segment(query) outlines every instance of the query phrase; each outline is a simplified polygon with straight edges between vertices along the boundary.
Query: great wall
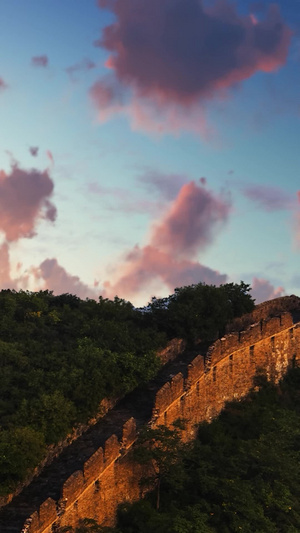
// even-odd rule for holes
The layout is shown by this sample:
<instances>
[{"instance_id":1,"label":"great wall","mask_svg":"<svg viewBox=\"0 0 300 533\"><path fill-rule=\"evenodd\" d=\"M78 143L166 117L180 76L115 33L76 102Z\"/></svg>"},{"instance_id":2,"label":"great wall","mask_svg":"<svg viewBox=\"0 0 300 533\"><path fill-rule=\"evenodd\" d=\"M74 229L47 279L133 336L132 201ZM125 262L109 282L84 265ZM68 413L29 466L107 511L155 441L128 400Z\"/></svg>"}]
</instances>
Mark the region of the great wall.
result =
<instances>
[{"instance_id":1,"label":"great wall","mask_svg":"<svg viewBox=\"0 0 300 533\"><path fill-rule=\"evenodd\" d=\"M145 423L153 427L163 424L169 426L178 418L184 418L186 422L183 438L187 440L194 438L198 424L203 421L209 421L220 413L226 402L244 397L253 385L253 378L260 369L276 384L289 368L300 364L300 325L299 298L291 297L276 305L260 306L251 318L256 322L243 331L230 333L213 344L205 355L195 355L186 361L177 359L169 369L169 373L162 374L166 382L148 388L143 397L142 393L134 393L109 412L89 436L72 444L66 454L51 465L28 487L0 512L0 533L54 533L62 526L75 526L81 518L88 517L96 520L103 525L113 525L118 504L135 500L142 496L139 482L144 473L142 467L133 461L130 452L135 441L138 428Z\"/></svg>"}]
</instances>

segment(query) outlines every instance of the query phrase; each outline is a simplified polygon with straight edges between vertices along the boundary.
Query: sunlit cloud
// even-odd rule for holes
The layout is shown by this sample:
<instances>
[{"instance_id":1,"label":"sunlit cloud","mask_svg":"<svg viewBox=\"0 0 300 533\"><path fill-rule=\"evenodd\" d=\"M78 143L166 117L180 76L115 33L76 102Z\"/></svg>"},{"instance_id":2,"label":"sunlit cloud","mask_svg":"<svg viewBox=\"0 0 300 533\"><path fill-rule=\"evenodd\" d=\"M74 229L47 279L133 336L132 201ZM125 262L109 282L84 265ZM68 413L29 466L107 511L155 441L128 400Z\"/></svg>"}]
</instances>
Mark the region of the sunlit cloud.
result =
<instances>
[{"instance_id":1,"label":"sunlit cloud","mask_svg":"<svg viewBox=\"0 0 300 533\"><path fill-rule=\"evenodd\" d=\"M217 195L206 189L203 183L199 185L194 182L189 182L182 186L177 196L165 214L160 220L152 225L148 242L144 247L135 246L127 255L116 272L115 281L107 281L104 285L106 293L111 297L117 294L123 297L132 298L144 289L153 281L157 280L172 290L179 285L195 283L202 281L219 285L227 280L227 276L209 268L198 262L197 257L198 253L205 250L215 239L216 235L224 226L228 218L231 208L230 199L225 195Z\"/></svg>"},{"instance_id":2,"label":"sunlit cloud","mask_svg":"<svg viewBox=\"0 0 300 533\"><path fill-rule=\"evenodd\" d=\"M0 247L0 289L12 288L13 284L13 280L11 278L10 269L11 271L9 253L9 248L7 243L3 243Z\"/></svg>"},{"instance_id":3,"label":"sunlit cloud","mask_svg":"<svg viewBox=\"0 0 300 533\"><path fill-rule=\"evenodd\" d=\"M74 294L83 299L88 298L98 299L100 291L96 289L91 288L80 280L80 278L69 273L59 264L56 258L49 259L47 258L40 264L38 268L31 268L36 282L44 291L46 289L53 290L54 294L60 294L67 293Z\"/></svg>"},{"instance_id":4,"label":"sunlit cloud","mask_svg":"<svg viewBox=\"0 0 300 533\"><path fill-rule=\"evenodd\" d=\"M47 171L41 172L35 169L27 170L22 169L15 165L11 169L10 173L7 173L3 170L0 171L0 229L4 234L7 241L16 241L21 238L32 238L36 233L36 226L38 221L43 219L54 222L56 215L56 208L50 200L54 188L54 184Z\"/></svg>"},{"instance_id":5,"label":"sunlit cloud","mask_svg":"<svg viewBox=\"0 0 300 533\"><path fill-rule=\"evenodd\" d=\"M151 241L153 245L170 253L174 253L178 256L185 256L194 257L199 250L204 250L207 246L213 242L215 234L223 227L227 220L230 212L230 199L224 195L217 196L203 186L197 185L194 181L183 185L176 199L163 219L158 224L154 225Z\"/></svg>"},{"instance_id":6,"label":"sunlit cloud","mask_svg":"<svg viewBox=\"0 0 300 533\"><path fill-rule=\"evenodd\" d=\"M279 297L284 296L285 294L285 290L282 286L275 288L267 279L254 277L252 281L252 287L251 296L256 300L256 304Z\"/></svg>"},{"instance_id":7,"label":"sunlit cloud","mask_svg":"<svg viewBox=\"0 0 300 533\"><path fill-rule=\"evenodd\" d=\"M276 5L271 5L263 18L250 15L240 15L232 4L225 0L209 6L200 0L180 0L172 2L168 0L154 0L150 3L145 0L98 0L99 7L112 10L117 20L103 29L102 37L94 44L107 50L110 54L106 64L112 75L96 82L91 89L91 97L98 111L99 119L103 121L121 113L128 117L134 129L143 129L160 133L179 132L183 129L190 129L208 138L213 134L207 123L204 108L205 103L215 98L227 98L229 90L259 72L273 72L286 63L292 32L283 21Z\"/></svg>"}]
</instances>

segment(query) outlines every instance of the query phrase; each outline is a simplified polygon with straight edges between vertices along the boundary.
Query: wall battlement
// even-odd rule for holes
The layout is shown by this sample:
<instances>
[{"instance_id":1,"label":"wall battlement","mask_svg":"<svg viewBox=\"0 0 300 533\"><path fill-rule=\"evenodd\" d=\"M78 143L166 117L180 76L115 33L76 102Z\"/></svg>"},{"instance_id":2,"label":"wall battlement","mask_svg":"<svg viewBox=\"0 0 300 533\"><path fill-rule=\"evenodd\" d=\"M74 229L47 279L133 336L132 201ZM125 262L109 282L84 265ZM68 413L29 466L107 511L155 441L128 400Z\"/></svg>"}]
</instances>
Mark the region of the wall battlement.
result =
<instances>
[{"instance_id":1,"label":"wall battlement","mask_svg":"<svg viewBox=\"0 0 300 533\"><path fill-rule=\"evenodd\" d=\"M196 432L196 425L205 420L209 421L221 411L227 401L240 399L248 393L253 383L253 378L259 369L263 370L269 379L276 383L286 372L288 368L300 363L300 322L294 324L292 316L288 311L278 316L267 319L261 319L246 330L239 333L232 333L217 341L210 347L205 358L200 354L189 364L186 378L180 373L176 374L157 391L150 424L153 428L161 424L169 426L178 418L185 418L186 426L183 439L188 440L194 437ZM84 464L83 470L76 471L66 480L62 488L61 497L57 503L49 497L31 516L24 527L25 533L55 533L58 526L77 525L80 518L86 517L95 519L104 525L113 525L117 507L121 502L137 500L141 495L139 481L143 474L143 467L133 462L129 452L136 438L136 421L131 417L123 426L122 437L119 441L115 434L107 439L103 448L99 448Z\"/></svg>"}]
</instances>

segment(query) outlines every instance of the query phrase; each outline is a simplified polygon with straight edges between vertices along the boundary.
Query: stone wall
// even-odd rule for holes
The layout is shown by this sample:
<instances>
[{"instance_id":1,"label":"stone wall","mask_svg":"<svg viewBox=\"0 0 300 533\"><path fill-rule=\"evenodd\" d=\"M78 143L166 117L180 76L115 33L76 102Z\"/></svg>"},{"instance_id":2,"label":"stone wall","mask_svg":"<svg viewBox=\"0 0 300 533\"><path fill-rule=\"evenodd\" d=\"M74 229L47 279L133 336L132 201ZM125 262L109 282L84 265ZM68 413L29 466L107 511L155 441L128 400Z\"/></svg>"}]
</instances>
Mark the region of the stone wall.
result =
<instances>
[{"instance_id":1,"label":"stone wall","mask_svg":"<svg viewBox=\"0 0 300 533\"><path fill-rule=\"evenodd\" d=\"M152 417L149 424L153 427L163 424L169 426L178 418L185 418L186 428L183 438L187 440L195 437L196 425L205 420L209 421L221 411L227 401L241 398L247 394L253 383L253 378L258 370L262 369L269 379L276 383L286 372L289 367L300 363L300 323L294 324L290 313L286 312L279 316L253 324L247 331L231 334L215 342L210 348L205 357L198 355L189 366L186 380L181 373L176 375L157 392ZM132 461L130 451L136 437L136 423L132 417L124 424L122 437L120 442L114 434L107 440L104 447L97 450L84 465L83 471L74 472L62 487L61 497L58 503L48 498L43 504L29 519L24 531L31 533L54 533L58 526L77 525L80 518L88 517L96 520L103 525L110 525L114 523L117 506L123 502L135 500L142 496L139 481L144 474L141 466Z\"/></svg>"}]
</instances>

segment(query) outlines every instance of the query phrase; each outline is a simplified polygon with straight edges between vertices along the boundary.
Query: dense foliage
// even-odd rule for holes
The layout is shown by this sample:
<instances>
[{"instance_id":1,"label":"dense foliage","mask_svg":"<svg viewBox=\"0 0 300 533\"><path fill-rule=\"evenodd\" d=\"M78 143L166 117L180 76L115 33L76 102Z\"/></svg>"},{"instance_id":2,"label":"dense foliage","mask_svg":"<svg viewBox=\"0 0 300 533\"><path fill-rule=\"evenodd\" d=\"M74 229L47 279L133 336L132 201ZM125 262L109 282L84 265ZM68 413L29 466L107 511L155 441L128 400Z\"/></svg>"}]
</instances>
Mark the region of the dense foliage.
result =
<instances>
[{"instance_id":1,"label":"dense foliage","mask_svg":"<svg viewBox=\"0 0 300 533\"><path fill-rule=\"evenodd\" d=\"M4 290L0 292L0 495L12 490L16 483L24 479L27 473L35 467L43 457L47 445L58 443L78 422L85 422L96 413L102 398L120 396L152 378L160 366L154 352L164 346L168 338L183 337L193 344L200 341L211 342L219 333L223 335L225 325L233 318L253 309L254 303L249 293L249 285L241 284L228 284L218 287L201 284L176 289L174 294L165 299L155 299L144 309L135 309L131 303L116 297L113 301L100 297L98 302L88 299L84 301L73 295L67 294L55 296L49 291L31 292Z\"/></svg>"},{"instance_id":2,"label":"dense foliage","mask_svg":"<svg viewBox=\"0 0 300 533\"><path fill-rule=\"evenodd\" d=\"M291 371L278 387L268 383L262 378L258 378L259 392L253 392L243 401L230 403L216 420L209 424L200 425L197 439L193 444L178 447L177 431L164 433L163 428L159 428L158 451L153 446L151 430L148 430L149 457L164 467L157 471L160 488L160 504L157 510L157 489L144 500L131 505L127 504L121 507L119 512L118 527L114 529L102 528L92 520L84 520L74 533L241 533L297 533L300 529L300 367ZM170 441L174 439L177 460L175 464L168 456ZM165 447L165 460L160 456Z\"/></svg>"},{"instance_id":3,"label":"dense foliage","mask_svg":"<svg viewBox=\"0 0 300 533\"><path fill-rule=\"evenodd\" d=\"M194 285L177 288L173 294L166 298L158 299L154 297L148 307L149 319L160 331L164 331L170 338L178 337L186 339L190 345L200 342L208 343L225 334L225 326L235 318L250 312L254 309L254 301L250 294L250 286L243 282L239 284L229 283L218 287L201 283Z\"/></svg>"},{"instance_id":4,"label":"dense foliage","mask_svg":"<svg viewBox=\"0 0 300 533\"><path fill-rule=\"evenodd\" d=\"M160 366L154 352L166 342L165 336L146 324L143 315L133 308L132 304L116 298L113 302L100 298L98 302L91 300L83 301L69 294L55 296L50 292L28 293L5 290L0 293L0 373L1 377L0 398L0 491L4 493L12 489L17 481L23 480L29 470L36 466L44 455L46 445L56 443L70 431L76 422L84 422L96 413L102 398L122 395L152 378Z\"/></svg>"}]
</instances>

